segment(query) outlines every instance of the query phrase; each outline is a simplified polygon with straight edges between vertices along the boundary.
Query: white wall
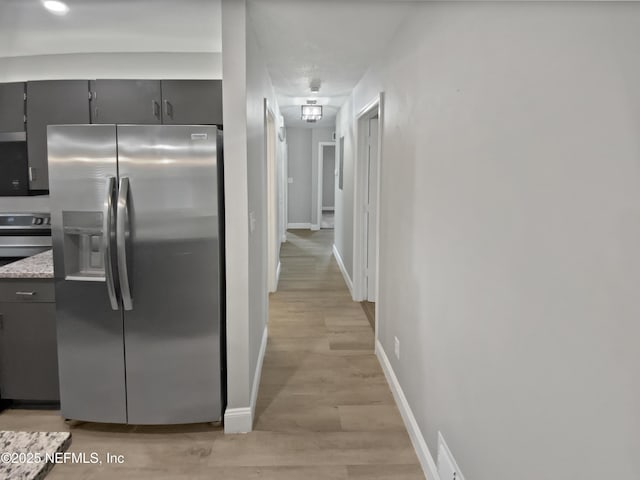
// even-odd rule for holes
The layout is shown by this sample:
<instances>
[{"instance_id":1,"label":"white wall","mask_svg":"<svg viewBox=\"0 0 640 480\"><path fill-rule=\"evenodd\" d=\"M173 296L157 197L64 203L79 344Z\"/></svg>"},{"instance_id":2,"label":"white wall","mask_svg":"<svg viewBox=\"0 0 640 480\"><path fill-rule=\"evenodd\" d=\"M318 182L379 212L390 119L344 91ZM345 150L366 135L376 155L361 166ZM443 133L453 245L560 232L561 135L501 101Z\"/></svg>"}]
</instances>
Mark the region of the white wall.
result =
<instances>
[{"instance_id":1,"label":"white wall","mask_svg":"<svg viewBox=\"0 0 640 480\"><path fill-rule=\"evenodd\" d=\"M640 478L640 348L640 306L637 289L640 284L640 56L640 3L422 3L401 30L385 57L366 74L339 115L338 135L345 135L349 173L353 164L353 115L381 90L385 92L382 149L380 246L379 339L431 452L435 458L437 431L442 431L467 480ZM336 243L347 254L351 189L338 194ZM400 340L400 359L394 357L394 336Z\"/></svg>"},{"instance_id":2,"label":"white wall","mask_svg":"<svg viewBox=\"0 0 640 480\"><path fill-rule=\"evenodd\" d=\"M277 118L281 117L274 91L251 26L247 23L246 0L222 0L223 30L223 104L225 123L225 169L227 297L227 324L228 404L225 416L225 431L231 433L251 431L263 356L266 343L266 327L268 314L267 275L266 147L265 132L264 99L267 99ZM279 164L283 161L281 146L278 150ZM254 229L249 228L251 216L255 219Z\"/></svg>"},{"instance_id":3,"label":"white wall","mask_svg":"<svg viewBox=\"0 0 640 480\"><path fill-rule=\"evenodd\" d=\"M353 97L349 97L337 115L336 128L336 159L339 166L340 158L340 141L342 137L344 154L343 163L343 188L339 189L339 177L336 177L334 244L341 258L351 282L353 281L353 245L354 231L353 227L354 219L354 172L355 136L353 124L355 114L353 110Z\"/></svg>"},{"instance_id":4,"label":"white wall","mask_svg":"<svg viewBox=\"0 0 640 480\"><path fill-rule=\"evenodd\" d=\"M165 52L161 53L145 52L122 52L120 53L91 53L21 56L0 58L0 82L7 82L37 80L112 78L129 79L222 79L222 54L218 52Z\"/></svg>"},{"instance_id":5,"label":"white wall","mask_svg":"<svg viewBox=\"0 0 640 480\"><path fill-rule=\"evenodd\" d=\"M227 369L227 408L225 414L225 432L250 431L252 426L251 397L251 380L255 374L250 369L249 268L249 247L247 145L246 33L246 3L233 0L224 0L222 4L222 15L224 19L222 31L223 55L223 95L224 139L225 226L226 301Z\"/></svg>"},{"instance_id":6,"label":"white wall","mask_svg":"<svg viewBox=\"0 0 640 480\"><path fill-rule=\"evenodd\" d=\"M312 137L312 130L307 128L294 128L288 127L287 132L288 154L288 177L293 179L293 183L288 183L288 224L311 224L311 213L312 169L311 161Z\"/></svg>"},{"instance_id":7,"label":"white wall","mask_svg":"<svg viewBox=\"0 0 640 480\"><path fill-rule=\"evenodd\" d=\"M320 225L317 216L318 176L318 156L319 142L331 142L334 128L309 128L287 127L288 155L288 177L293 179L293 184L288 184L288 224L303 224Z\"/></svg>"},{"instance_id":8,"label":"white wall","mask_svg":"<svg viewBox=\"0 0 640 480\"><path fill-rule=\"evenodd\" d=\"M267 174L264 101L265 97L277 120L281 116L271 81L252 27L249 23L247 29L247 147L249 212L255 212L256 228L249 238L249 309L251 325L250 334L250 344L251 366L253 373L252 382L260 372L259 355L268 316L267 257ZM282 151L277 147L278 165L282 163ZM278 143L276 130L274 141Z\"/></svg>"}]
</instances>

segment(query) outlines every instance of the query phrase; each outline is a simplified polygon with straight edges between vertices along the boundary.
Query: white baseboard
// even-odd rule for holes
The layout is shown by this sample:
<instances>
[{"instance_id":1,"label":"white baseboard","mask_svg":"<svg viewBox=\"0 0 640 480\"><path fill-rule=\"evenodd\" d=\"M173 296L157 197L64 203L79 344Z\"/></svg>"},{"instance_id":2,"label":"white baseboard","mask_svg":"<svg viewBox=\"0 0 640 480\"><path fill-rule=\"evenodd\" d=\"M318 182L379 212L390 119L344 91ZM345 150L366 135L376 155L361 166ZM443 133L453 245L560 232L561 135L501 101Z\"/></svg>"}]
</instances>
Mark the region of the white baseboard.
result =
<instances>
[{"instance_id":1,"label":"white baseboard","mask_svg":"<svg viewBox=\"0 0 640 480\"><path fill-rule=\"evenodd\" d=\"M251 408L247 407L241 408L227 408L224 415L224 434L230 434L247 433L252 431L253 417Z\"/></svg>"},{"instance_id":2,"label":"white baseboard","mask_svg":"<svg viewBox=\"0 0 640 480\"><path fill-rule=\"evenodd\" d=\"M251 404L252 417L255 409L258 393L263 365L264 358L266 350L268 337L268 326L265 324L259 353L255 372L254 376L254 380L252 388L251 399Z\"/></svg>"},{"instance_id":3,"label":"white baseboard","mask_svg":"<svg viewBox=\"0 0 640 480\"><path fill-rule=\"evenodd\" d=\"M254 417L261 376L266 349L268 336L268 327L265 325L256 367L251 394L250 406L248 407L226 409L224 416L224 430L225 434L247 433L252 431Z\"/></svg>"},{"instance_id":4,"label":"white baseboard","mask_svg":"<svg viewBox=\"0 0 640 480\"><path fill-rule=\"evenodd\" d=\"M320 224L312 224L310 228L312 231L316 231L320 230Z\"/></svg>"},{"instance_id":5,"label":"white baseboard","mask_svg":"<svg viewBox=\"0 0 640 480\"><path fill-rule=\"evenodd\" d=\"M331 206L323 206L322 209L322 211L335 211L335 207Z\"/></svg>"},{"instance_id":6,"label":"white baseboard","mask_svg":"<svg viewBox=\"0 0 640 480\"><path fill-rule=\"evenodd\" d=\"M402 417L424 473L428 480L440 480L437 467L433 457L430 452L413 413L401 387L380 341L376 339L375 351Z\"/></svg>"},{"instance_id":7,"label":"white baseboard","mask_svg":"<svg viewBox=\"0 0 640 480\"><path fill-rule=\"evenodd\" d=\"M286 232L282 234L281 239L281 243L285 243L287 240Z\"/></svg>"},{"instance_id":8,"label":"white baseboard","mask_svg":"<svg viewBox=\"0 0 640 480\"><path fill-rule=\"evenodd\" d=\"M346 283L350 293L353 298L353 284L351 279L349 276L343 261L334 243L332 250L334 256Z\"/></svg>"},{"instance_id":9,"label":"white baseboard","mask_svg":"<svg viewBox=\"0 0 640 480\"><path fill-rule=\"evenodd\" d=\"M289 223L287 226L288 229L311 229L311 223Z\"/></svg>"}]
</instances>

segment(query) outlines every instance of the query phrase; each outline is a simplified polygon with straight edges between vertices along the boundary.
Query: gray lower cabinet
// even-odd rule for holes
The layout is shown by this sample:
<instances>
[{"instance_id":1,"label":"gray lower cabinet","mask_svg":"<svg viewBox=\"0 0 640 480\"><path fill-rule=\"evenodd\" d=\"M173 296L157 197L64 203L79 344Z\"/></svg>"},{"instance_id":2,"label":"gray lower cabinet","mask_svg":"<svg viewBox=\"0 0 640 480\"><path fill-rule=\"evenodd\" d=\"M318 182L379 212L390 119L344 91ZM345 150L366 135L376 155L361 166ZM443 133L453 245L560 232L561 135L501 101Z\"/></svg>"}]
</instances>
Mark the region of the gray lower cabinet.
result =
<instances>
[{"instance_id":1,"label":"gray lower cabinet","mask_svg":"<svg viewBox=\"0 0 640 480\"><path fill-rule=\"evenodd\" d=\"M222 125L222 80L161 80L163 108L162 119L164 124L187 125L193 124Z\"/></svg>"},{"instance_id":2,"label":"gray lower cabinet","mask_svg":"<svg viewBox=\"0 0 640 480\"><path fill-rule=\"evenodd\" d=\"M89 80L54 80L52 81L39 81L27 82L27 143L30 174L30 190L48 190L47 126L58 124L90 124L89 103Z\"/></svg>"},{"instance_id":3,"label":"gray lower cabinet","mask_svg":"<svg viewBox=\"0 0 640 480\"><path fill-rule=\"evenodd\" d=\"M25 132L25 126L24 119L25 111L25 101L24 97L25 91L25 85L22 81L15 83L6 83L0 84L0 132Z\"/></svg>"},{"instance_id":4,"label":"gray lower cabinet","mask_svg":"<svg viewBox=\"0 0 640 480\"><path fill-rule=\"evenodd\" d=\"M91 123L98 124L160 124L162 119L161 110L161 89L159 80L96 80L90 82L91 94Z\"/></svg>"},{"instance_id":5,"label":"gray lower cabinet","mask_svg":"<svg viewBox=\"0 0 640 480\"><path fill-rule=\"evenodd\" d=\"M59 394L55 305L53 301L53 280L1 280L0 285L0 398L5 399L28 401L59 401Z\"/></svg>"}]
</instances>

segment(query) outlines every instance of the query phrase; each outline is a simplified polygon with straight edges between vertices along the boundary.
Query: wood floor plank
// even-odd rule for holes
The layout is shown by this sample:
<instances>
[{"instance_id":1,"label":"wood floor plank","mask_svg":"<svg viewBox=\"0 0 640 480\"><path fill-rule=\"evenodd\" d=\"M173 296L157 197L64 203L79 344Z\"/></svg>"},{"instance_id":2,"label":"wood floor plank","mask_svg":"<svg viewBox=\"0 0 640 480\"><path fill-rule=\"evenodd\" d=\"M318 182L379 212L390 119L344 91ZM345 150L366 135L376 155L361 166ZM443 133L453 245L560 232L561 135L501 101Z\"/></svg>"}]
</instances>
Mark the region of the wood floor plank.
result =
<instances>
[{"instance_id":1,"label":"wood floor plank","mask_svg":"<svg viewBox=\"0 0 640 480\"><path fill-rule=\"evenodd\" d=\"M423 473L419 465L369 465L347 466L349 480L417 480L425 478Z\"/></svg>"}]
</instances>

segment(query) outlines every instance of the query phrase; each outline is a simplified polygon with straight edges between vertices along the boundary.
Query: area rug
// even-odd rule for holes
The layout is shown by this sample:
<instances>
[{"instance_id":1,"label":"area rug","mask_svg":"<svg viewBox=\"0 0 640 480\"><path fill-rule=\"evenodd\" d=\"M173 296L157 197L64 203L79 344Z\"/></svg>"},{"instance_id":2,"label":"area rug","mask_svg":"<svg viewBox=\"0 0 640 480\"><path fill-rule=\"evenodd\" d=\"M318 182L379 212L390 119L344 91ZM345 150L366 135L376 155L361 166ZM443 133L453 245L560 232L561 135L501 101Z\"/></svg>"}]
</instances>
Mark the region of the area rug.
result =
<instances>
[{"instance_id":1,"label":"area rug","mask_svg":"<svg viewBox=\"0 0 640 480\"><path fill-rule=\"evenodd\" d=\"M0 431L0 480L42 480L53 467L56 461L55 454L66 451L71 443L71 432L24 432Z\"/></svg>"}]
</instances>

